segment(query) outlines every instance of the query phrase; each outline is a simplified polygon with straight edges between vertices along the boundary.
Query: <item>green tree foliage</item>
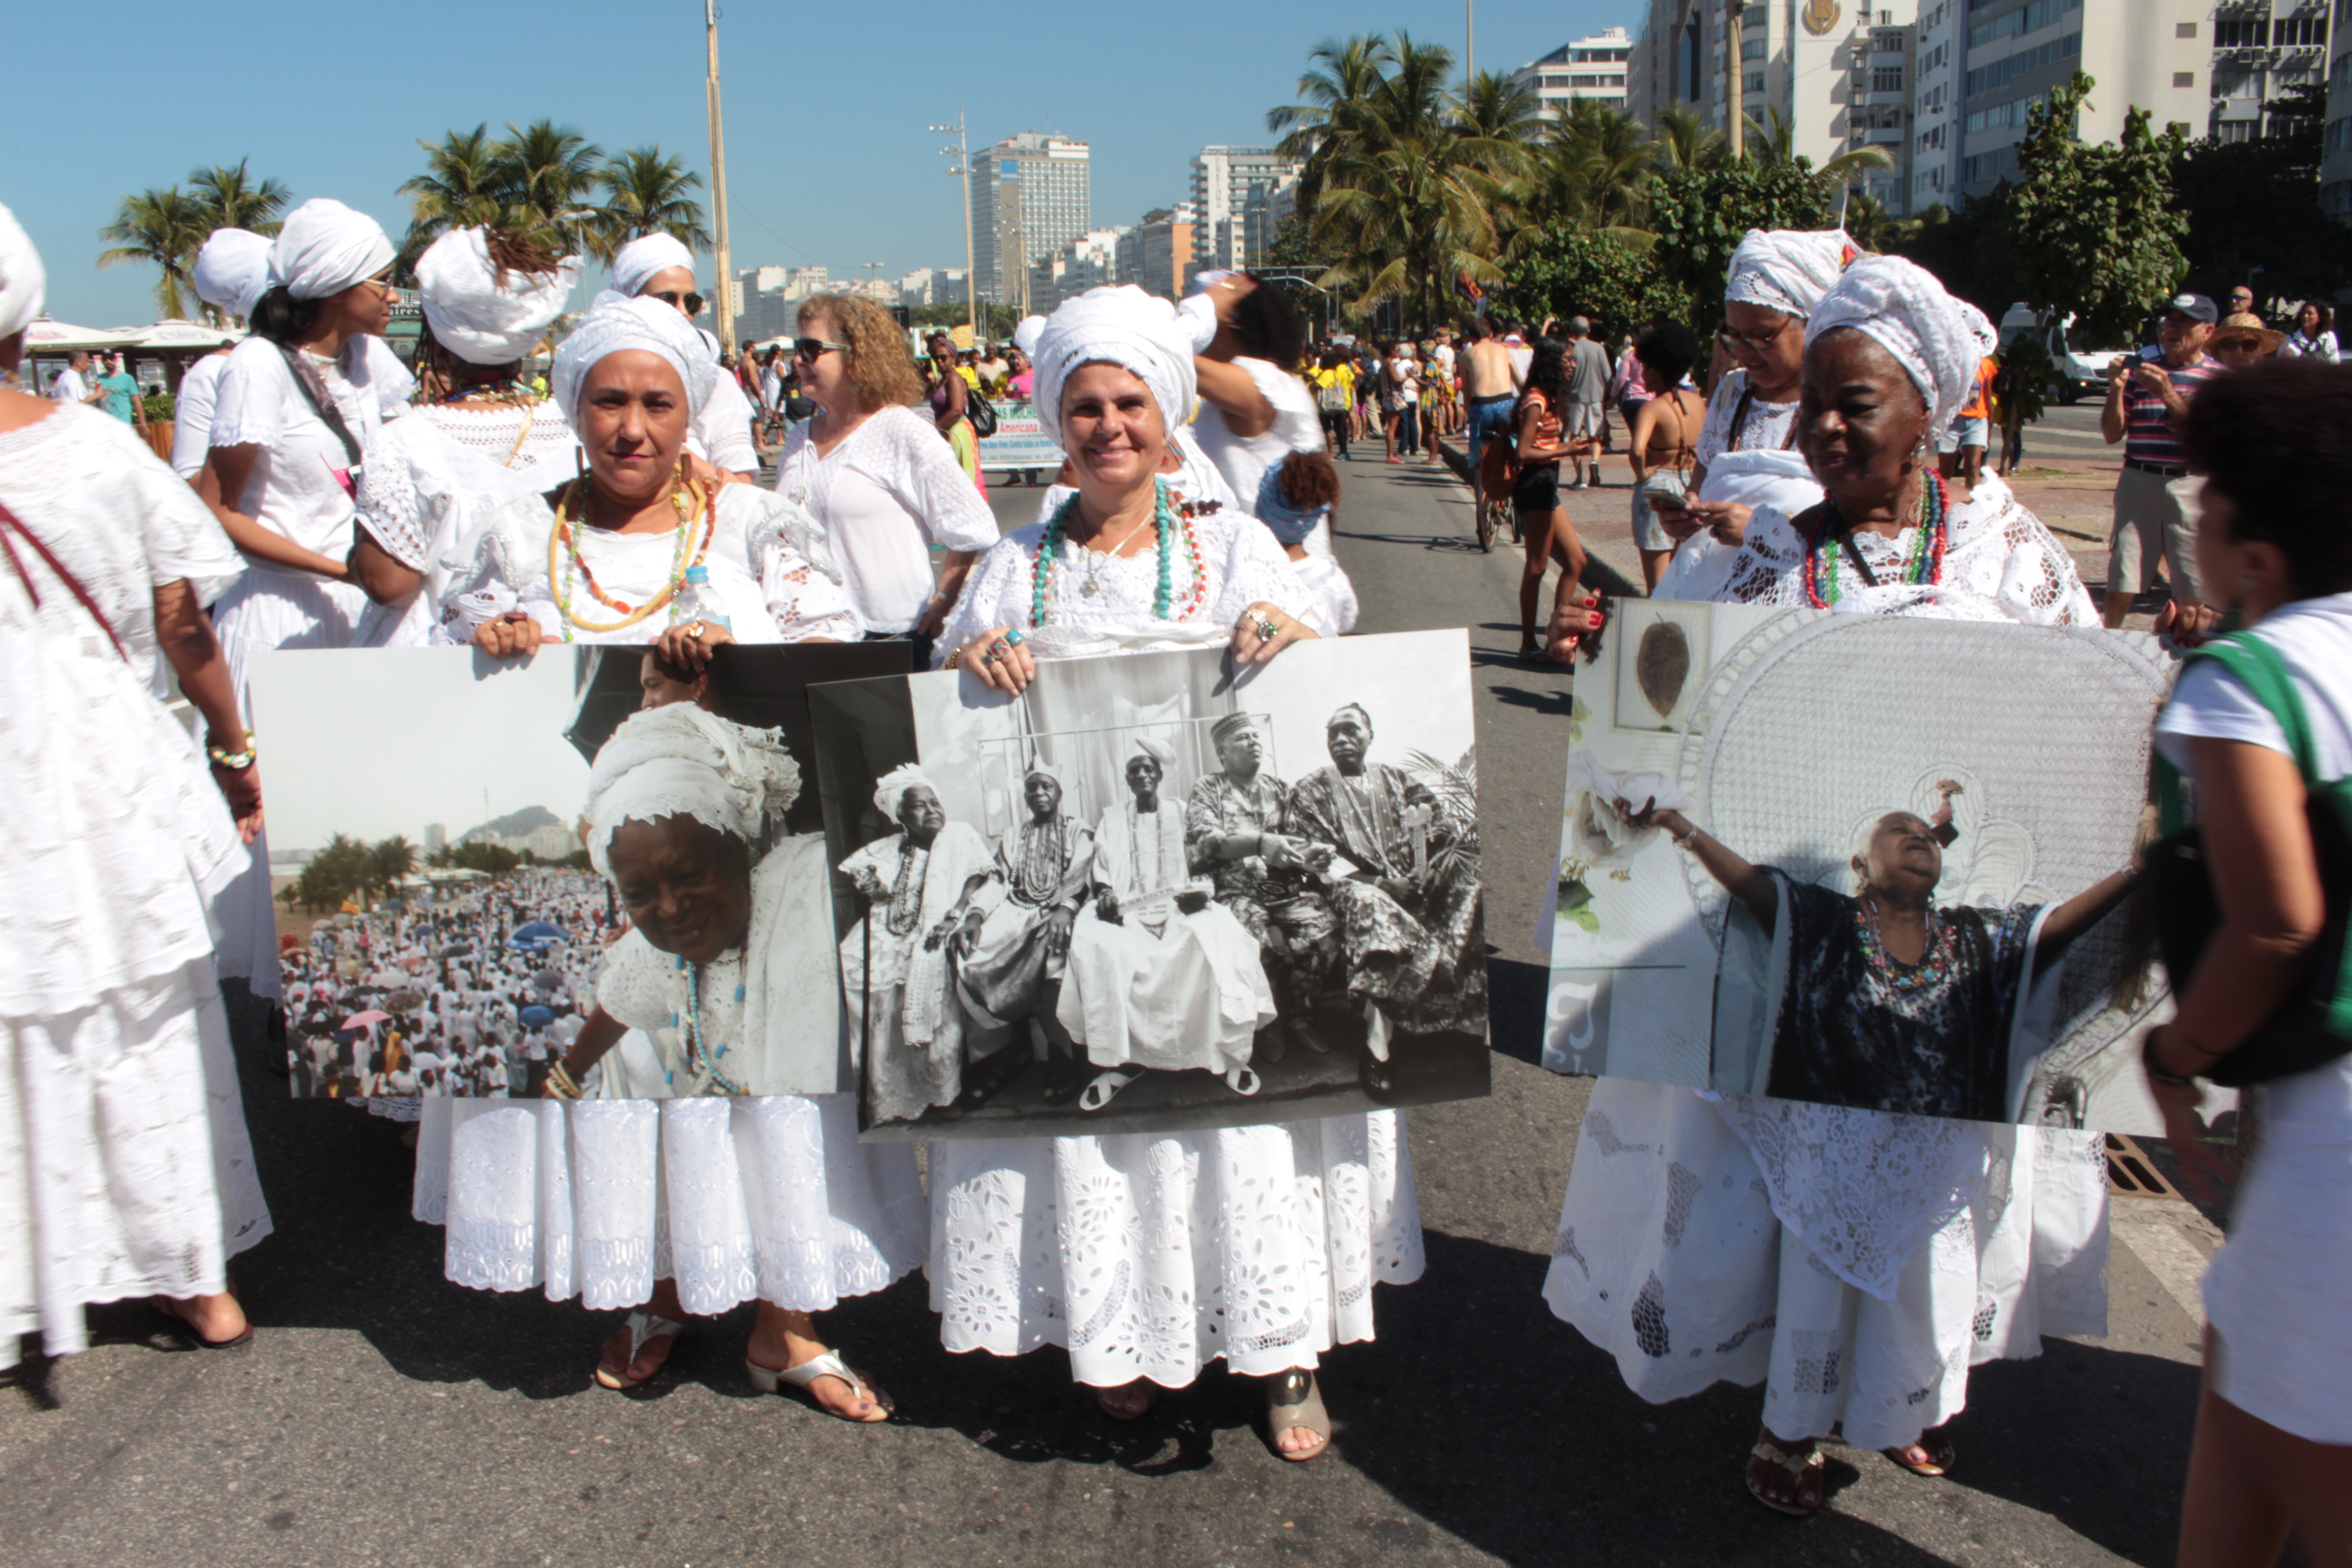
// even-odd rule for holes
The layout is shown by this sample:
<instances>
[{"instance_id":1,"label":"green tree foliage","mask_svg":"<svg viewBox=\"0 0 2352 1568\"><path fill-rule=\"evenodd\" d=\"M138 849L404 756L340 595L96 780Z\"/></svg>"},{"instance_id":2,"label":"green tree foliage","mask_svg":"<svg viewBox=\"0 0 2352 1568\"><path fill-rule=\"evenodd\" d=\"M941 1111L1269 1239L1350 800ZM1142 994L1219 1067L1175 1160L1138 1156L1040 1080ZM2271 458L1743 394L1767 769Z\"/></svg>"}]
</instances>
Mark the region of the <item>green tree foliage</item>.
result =
<instances>
[{"instance_id":1,"label":"green tree foliage","mask_svg":"<svg viewBox=\"0 0 2352 1568\"><path fill-rule=\"evenodd\" d=\"M1914 220L1917 229L1906 238L1893 238L1881 248L1906 257L1937 275L1952 293L1975 304L1997 323L2011 304L2023 297L2023 287L2011 239L2010 204L2013 188L2005 181L1957 213L1937 203Z\"/></svg>"},{"instance_id":2,"label":"green tree foliage","mask_svg":"<svg viewBox=\"0 0 2352 1568\"><path fill-rule=\"evenodd\" d=\"M291 192L284 183L274 178L252 179L248 173L248 160L241 159L236 166L218 165L194 170L187 180L189 194L197 205L199 219L207 235L221 227L243 228L260 235L274 237L282 226L279 216L291 203Z\"/></svg>"},{"instance_id":3,"label":"green tree foliage","mask_svg":"<svg viewBox=\"0 0 2352 1568\"><path fill-rule=\"evenodd\" d=\"M115 221L101 230L101 238L116 242L97 258L101 268L139 262L156 267L160 274L153 297L163 318L184 318L186 301L194 299L189 270L210 229L203 227L198 205L175 185L160 190L151 189L122 198Z\"/></svg>"},{"instance_id":4,"label":"green tree foliage","mask_svg":"<svg viewBox=\"0 0 2352 1568\"><path fill-rule=\"evenodd\" d=\"M1657 237L1655 252L1661 277L1690 298L1692 309L1686 320L1705 332L1719 322L1724 283L1732 254L1748 229L1818 229L1828 226L1834 211L1833 183L1813 171L1806 159L1799 155L1782 162L1759 163L1752 159L1705 167L1673 166L1661 169L1650 191L1650 227Z\"/></svg>"},{"instance_id":5,"label":"green tree foliage","mask_svg":"<svg viewBox=\"0 0 2352 1568\"><path fill-rule=\"evenodd\" d=\"M593 227L589 238L591 253L607 264L619 248L633 239L658 232L669 234L692 249L709 249L714 242L700 203L694 194L703 187L702 176L687 167L679 155L663 154L658 147L651 144L625 151L608 162L597 178L604 193L602 221Z\"/></svg>"},{"instance_id":6,"label":"green tree foliage","mask_svg":"<svg viewBox=\"0 0 2352 1568\"><path fill-rule=\"evenodd\" d=\"M2084 144L2077 133L2079 110L2096 84L2080 70L2029 111L2027 134L2018 147L2019 176L2009 203L2010 230L2025 301L2041 312L2074 312L2080 342L2092 348L2129 343L2148 310L2177 289L2188 267L2179 244L2190 226L2174 195L2171 174L2186 149L2186 136L2175 126L2159 137L2150 132L2150 111L2136 106L2128 110L2123 133L2115 144Z\"/></svg>"},{"instance_id":7,"label":"green tree foliage","mask_svg":"<svg viewBox=\"0 0 2352 1568\"><path fill-rule=\"evenodd\" d=\"M1661 312L1670 321L1689 321L1694 313L1690 292L1663 276L1656 253L1606 232L1588 231L1568 222L1554 222L1538 232L1536 243L1511 263L1506 283L1496 295L1496 308L1501 314L1541 323L1547 316L1585 316L1596 321L1596 335L1611 339L1624 331L1639 331Z\"/></svg>"},{"instance_id":8,"label":"green tree foliage","mask_svg":"<svg viewBox=\"0 0 2352 1568\"><path fill-rule=\"evenodd\" d=\"M2179 205L2192 216L2183 242L2188 266L2185 287L2221 299L2237 283L2253 285L2258 301L2276 300L2287 310L2303 299L2330 297L2352 279L2352 243L2342 226L2329 221L2319 205L2319 171L2326 106L2326 87L2316 82L2299 84L2263 106L2274 134L2232 144L2206 138L2189 144L2171 170Z\"/></svg>"},{"instance_id":9,"label":"green tree foliage","mask_svg":"<svg viewBox=\"0 0 2352 1568\"><path fill-rule=\"evenodd\" d=\"M468 131L449 131L436 142L420 141L426 170L399 187L411 202L410 227L400 250L404 276L435 238L449 229L494 225L557 254L583 251L606 264L628 242L649 233L667 232L692 248L708 248L713 240L697 194L704 182L682 159L647 144L609 157L572 128L542 120L494 135L484 122Z\"/></svg>"}]
</instances>

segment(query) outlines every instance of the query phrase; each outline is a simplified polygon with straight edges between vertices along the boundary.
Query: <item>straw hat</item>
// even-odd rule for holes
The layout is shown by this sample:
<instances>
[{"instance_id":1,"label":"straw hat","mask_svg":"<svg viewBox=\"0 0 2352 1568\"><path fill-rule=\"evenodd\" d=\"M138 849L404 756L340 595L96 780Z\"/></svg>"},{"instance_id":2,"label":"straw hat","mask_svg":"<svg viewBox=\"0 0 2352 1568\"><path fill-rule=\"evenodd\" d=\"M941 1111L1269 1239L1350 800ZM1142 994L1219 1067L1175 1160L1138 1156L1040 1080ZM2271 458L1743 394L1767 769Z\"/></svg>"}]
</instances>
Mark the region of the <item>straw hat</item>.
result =
<instances>
[{"instance_id":1,"label":"straw hat","mask_svg":"<svg viewBox=\"0 0 2352 1568\"><path fill-rule=\"evenodd\" d=\"M2259 353L2265 355L2274 353L2284 340L2285 332L2269 328L2255 315L2242 312L2226 316L2216 327L2213 336L2215 342L2226 338L2252 335L2260 342Z\"/></svg>"}]
</instances>

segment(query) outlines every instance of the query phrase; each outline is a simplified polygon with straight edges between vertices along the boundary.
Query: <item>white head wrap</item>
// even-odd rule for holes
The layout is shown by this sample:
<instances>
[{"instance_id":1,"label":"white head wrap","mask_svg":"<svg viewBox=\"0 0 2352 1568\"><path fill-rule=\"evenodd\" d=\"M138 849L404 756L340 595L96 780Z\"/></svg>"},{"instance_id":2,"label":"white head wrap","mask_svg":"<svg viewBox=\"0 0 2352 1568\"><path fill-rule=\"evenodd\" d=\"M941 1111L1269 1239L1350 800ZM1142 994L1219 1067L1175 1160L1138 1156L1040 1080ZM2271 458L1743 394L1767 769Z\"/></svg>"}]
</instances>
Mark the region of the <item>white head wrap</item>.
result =
<instances>
[{"instance_id":1,"label":"white head wrap","mask_svg":"<svg viewBox=\"0 0 2352 1568\"><path fill-rule=\"evenodd\" d=\"M395 253L393 244L376 221L331 198L311 198L289 215L271 247L268 281L284 286L294 299L307 300L329 297L372 277L391 264Z\"/></svg>"},{"instance_id":2,"label":"white head wrap","mask_svg":"<svg viewBox=\"0 0 2352 1568\"><path fill-rule=\"evenodd\" d=\"M1039 755L1034 759L1023 769L1022 781L1024 785L1031 778L1042 776L1051 780L1066 795L1067 781L1063 770Z\"/></svg>"},{"instance_id":3,"label":"white head wrap","mask_svg":"<svg viewBox=\"0 0 2352 1568\"><path fill-rule=\"evenodd\" d=\"M1869 334L1897 360L1929 405L1931 433L1940 433L1971 395L1982 360L1998 347L1998 336L1987 317L1979 309L1949 294L1932 272L1895 256L1869 256L1857 259L1817 305L1804 333L1808 347L1824 332L1850 326Z\"/></svg>"},{"instance_id":4,"label":"white head wrap","mask_svg":"<svg viewBox=\"0 0 2352 1568\"><path fill-rule=\"evenodd\" d=\"M1843 231L1768 231L1750 229L1736 249L1729 264L1725 297L1726 302L1746 302L1802 318L1810 317L1817 302L1836 282L1852 246Z\"/></svg>"},{"instance_id":5,"label":"white head wrap","mask_svg":"<svg viewBox=\"0 0 2352 1568\"><path fill-rule=\"evenodd\" d=\"M925 787L937 794L936 783L919 764L908 763L900 765L883 775L877 783L873 799L877 811L887 820L898 822L904 795L909 788Z\"/></svg>"},{"instance_id":6,"label":"white head wrap","mask_svg":"<svg viewBox=\"0 0 2352 1568\"><path fill-rule=\"evenodd\" d=\"M613 290L629 297L635 297L657 273L676 268L693 270L695 258L684 244L667 233L655 233L633 240L616 252L612 268Z\"/></svg>"},{"instance_id":7,"label":"white head wrap","mask_svg":"<svg viewBox=\"0 0 2352 1568\"><path fill-rule=\"evenodd\" d=\"M437 341L467 363L488 365L506 364L528 354L562 310L583 268L580 257L564 258L552 274L500 273L488 258L487 230L468 227L444 234L418 259L415 269L425 315Z\"/></svg>"},{"instance_id":8,"label":"white head wrap","mask_svg":"<svg viewBox=\"0 0 2352 1568\"><path fill-rule=\"evenodd\" d=\"M800 790L800 773L776 730L752 730L719 718L690 703L676 703L627 717L600 750L592 769L585 811L589 825L586 846L595 870L609 878L608 846L622 823L684 816L754 845L769 824L781 822Z\"/></svg>"},{"instance_id":9,"label":"white head wrap","mask_svg":"<svg viewBox=\"0 0 2352 1568\"><path fill-rule=\"evenodd\" d=\"M0 339L13 336L31 322L39 313L45 301L46 273L34 245L7 207L0 205Z\"/></svg>"},{"instance_id":10,"label":"white head wrap","mask_svg":"<svg viewBox=\"0 0 2352 1568\"><path fill-rule=\"evenodd\" d=\"M1132 737L1123 761L1130 761L1139 756L1150 756L1164 773L1174 763L1175 751L1167 742L1147 734L1139 732Z\"/></svg>"},{"instance_id":11,"label":"white head wrap","mask_svg":"<svg viewBox=\"0 0 2352 1568\"><path fill-rule=\"evenodd\" d=\"M1091 289L1057 307L1034 338L1034 347L1025 347L1034 363L1037 416L1049 440L1060 446L1063 389L1070 374L1087 363L1109 363L1129 370L1146 384L1171 432L1191 418L1197 388L1191 323L1179 319L1174 305L1130 285Z\"/></svg>"},{"instance_id":12,"label":"white head wrap","mask_svg":"<svg viewBox=\"0 0 2352 1568\"><path fill-rule=\"evenodd\" d=\"M201 300L236 318L247 318L268 284L268 269L272 245L270 239L244 229L232 227L215 230L201 247L191 272L193 289Z\"/></svg>"},{"instance_id":13,"label":"white head wrap","mask_svg":"<svg viewBox=\"0 0 2352 1568\"><path fill-rule=\"evenodd\" d=\"M578 403L589 371L603 358L618 351L641 350L661 355L677 370L692 415L699 415L714 386L718 368L693 326L677 310L659 300L635 299L610 289L599 294L586 316L558 349L551 371L551 393L567 420L578 428Z\"/></svg>"}]
</instances>

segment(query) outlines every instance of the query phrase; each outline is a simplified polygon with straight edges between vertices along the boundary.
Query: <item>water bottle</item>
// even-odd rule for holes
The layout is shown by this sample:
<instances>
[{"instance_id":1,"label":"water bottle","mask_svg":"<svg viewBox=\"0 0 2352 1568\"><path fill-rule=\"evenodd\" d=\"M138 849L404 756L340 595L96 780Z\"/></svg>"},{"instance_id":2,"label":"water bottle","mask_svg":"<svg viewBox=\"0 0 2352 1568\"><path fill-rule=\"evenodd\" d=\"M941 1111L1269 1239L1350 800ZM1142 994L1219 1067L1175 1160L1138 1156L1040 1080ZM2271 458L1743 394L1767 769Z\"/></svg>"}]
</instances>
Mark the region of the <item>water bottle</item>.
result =
<instances>
[{"instance_id":1,"label":"water bottle","mask_svg":"<svg viewBox=\"0 0 2352 1568\"><path fill-rule=\"evenodd\" d=\"M698 563L688 568L682 584L674 601L672 624L677 626L690 625L698 621L711 626L731 629L721 596L709 582L707 566Z\"/></svg>"}]
</instances>

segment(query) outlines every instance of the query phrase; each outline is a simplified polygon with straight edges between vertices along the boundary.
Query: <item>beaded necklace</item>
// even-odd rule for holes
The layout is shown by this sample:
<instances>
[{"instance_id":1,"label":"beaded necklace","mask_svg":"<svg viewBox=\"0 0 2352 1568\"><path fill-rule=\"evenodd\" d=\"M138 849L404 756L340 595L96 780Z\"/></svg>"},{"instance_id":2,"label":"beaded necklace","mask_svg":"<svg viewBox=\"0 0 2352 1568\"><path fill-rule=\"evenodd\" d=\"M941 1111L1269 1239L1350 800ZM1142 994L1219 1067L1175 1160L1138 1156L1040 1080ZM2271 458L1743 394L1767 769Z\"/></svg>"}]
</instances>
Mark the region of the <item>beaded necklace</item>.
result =
<instances>
[{"instance_id":1,"label":"beaded necklace","mask_svg":"<svg viewBox=\"0 0 2352 1568\"><path fill-rule=\"evenodd\" d=\"M1153 521L1157 529L1158 580L1154 602L1154 618L1181 620L1197 612L1206 595L1206 572L1192 527L1192 510L1172 508L1170 489L1163 480L1155 479L1155 508ZM1033 563L1032 626L1043 626L1048 623L1049 589L1071 520L1077 515L1078 497L1074 494L1061 506L1048 524ZM1179 542L1192 567L1192 589L1181 605L1173 603L1172 562ZM1091 574L1081 590L1090 597L1097 590Z\"/></svg>"},{"instance_id":2,"label":"beaded necklace","mask_svg":"<svg viewBox=\"0 0 2352 1568\"><path fill-rule=\"evenodd\" d=\"M915 875L919 862L927 865L929 849L902 843L900 865L892 889L886 915L886 927L893 935L904 935L912 931L919 918L922 880Z\"/></svg>"},{"instance_id":3,"label":"beaded necklace","mask_svg":"<svg viewBox=\"0 0 2352 1568\"><path fill-rule=\"evenodd\" d=\"M745 1090L719 1070L718 1063L730 1047L721 1039L705 1059L703 1049L706 1037L702 1018L701 994L704 966L679 957L675 960L677 969L688 972L687 1025L680 1034L688 1068L693 1079L706 1081L725 1095L741 1095ZM740 982L734 987L734 999L740 1007L747 994ZM674 1073L665 1068L665 1085L674 1082ZM676 1013L672 1014L673 1026L677 1023Z\"/></svg>"},{"instance_id":4,"label":"beaded necklace","mask_svg":"<svg viewBox=\"0 0 2352 1568\"><path fill-rule=\"evenodd\" d=\"M576 519L572 510L583 482L577 478L568 483L557 507L556 524L550 540L549 579L562 623L562 641L572 642L574 628L594 635L606 635L635 626L665 608L678 592L689 569L704 560L715 533L716 487L704 488L680 476L675 479L669 500L679 516L671 570L667 585L642 607L608 595L597 581L581 549L574 523L584 525L584 510ZM611 623L593 623L574 613L572 604L575 576L583 582L595 601L621 613L624 618ZM693 525L698 500L704 524L698 546Z\"/></svg>"},{"instance_id":5,"label":"beaded necklace","mask_svg":"<svg viewBox=\"0 0 2352 1568\"><path fill-rule=\"evenodd\" d=\"M1918 506L1918 520L1911 551L1904 564L1900 580L1914 584L1934 584L1939 582L1948 542L1948 489L1940 474L1924 469ZM1840 536L1844 532L1840 507L1834 496L1828 499L1822 519L1808 546L1802 570L1807 602L1815 608L1829 608L1840 599Z\"/></svg>"},{"instance_id":6,"label":"beaded necklace","mask_svg":"<svg viewBox=\"0 0 2352 1568\"><path fill-rule=\"evenodd\" d=\"M1932 908L1927 912L1925 943L1917 964L1906 965L1893 957L1885 948L1874 907L1867 900L1859 900L1855 911L1856 931L1870 971L1885 990L1896 995L1910 995L1940 989L1948 977L1952 967L1951 950L1940 914Z\"/></svg>"},{"instance_id":7,"label":"beaded necklace","mask_svg":"<svg viewBox=\"0 0 2352 1568\"><path fill-rule=\"evenodd\" d=\"M1021 836L1016 890L1024 903L1041 906L1057 891L1070 856L1065 819L1057 816L1042 823L1034 818L1024 825Z\"/></svg>"}]
</instances>

